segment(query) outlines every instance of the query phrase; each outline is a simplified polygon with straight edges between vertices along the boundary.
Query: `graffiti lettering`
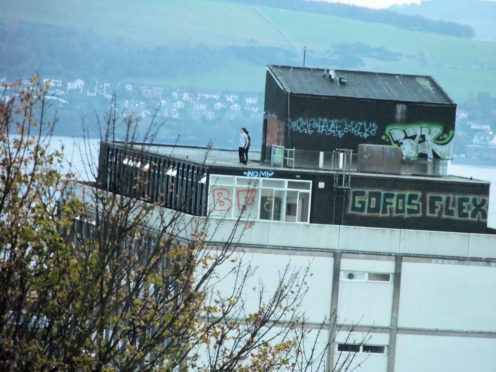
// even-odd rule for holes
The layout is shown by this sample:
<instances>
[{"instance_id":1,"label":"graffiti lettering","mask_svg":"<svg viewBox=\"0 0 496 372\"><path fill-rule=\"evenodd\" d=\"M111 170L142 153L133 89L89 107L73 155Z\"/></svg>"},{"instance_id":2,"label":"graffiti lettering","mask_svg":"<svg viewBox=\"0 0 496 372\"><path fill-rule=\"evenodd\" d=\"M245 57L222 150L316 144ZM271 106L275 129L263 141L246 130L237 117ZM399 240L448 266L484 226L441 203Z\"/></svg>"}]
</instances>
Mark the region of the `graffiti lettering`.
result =
<instances>
[{"instance_id":1,"label":"graffiti lettering","mask_svg":"<svg viewBox=\"0 0 496 372\"><path fill-rule=\"evenodd\" d=\"M415 158L421 155L431 158L450 159L452 154L452 140L455 132L451 130L447 133L443 133L443 125L437 124L419 123L421 124L399 125L391 125L386 128L384 139L394 145L401 147L404 156Z\"/></svg>"},{"instance_id":2,"label":"graffiti lettering","mask_svg":"<svg viewBox=\"0 0 496 372\"><path fill-rule=\"evenodd\" d=\"M401 217L405 218L427 216L425 217L483 222L487 221L488 211L488 197L486 196L467 194L451 194L425 193L425 202L426 206L424 215L423 202L423 193L420 191L415 191L371 189L352 189L350 193L349 201L346 213L351 214L374 217Z\"/></svg>"},{"instance_id":3,"label":"graffiti lettering","mask_svg":"<svg viewBox=\"0 0 496 372\"><path fill-rule=\"evenodd\" d=\"M255 223L253 221L249 221L245 223L245 230L248 230L254 227Z\"/></svg>"},{"instance_id":4,"label":"graffiti lettering","mask_svg":"<svg viewBox=\"0 0 496 372\"><path fill-rule=\"evenodd\" d=\"M267 128L266 143L270 145L275 145L284 146L284 123L278 119L275 114L266 114L265 118L267 122Z\"/></svg>"},{"instance_id":5,"label":"graffiti lettering","mask_svg":"<svg viewBox=\"0 0 496 372\"><path fill-rule=\"evenodd\" d=\"M294 131L303 134L311 135L315 133L323 135L337 137L341 138L346 135L351 135L363 138L367 138L376 135L378 127L375 122L357 121L342 119L314 118L300 118L289 121L289 128Z\"/></svg>"},{"instance_id":6,"label":"graffiti lettering","mask_svg":"<svg viewBox=\"0 0 496 372\"><path fill-rule=\"evenodd\" d=\"M254 206L255 204L256 197L257 193L257 190L253 189L244 189L242 190L237 190L237 198L238 210L243 212L245 211L250 207Z\"/></svg>"},{"instance_id":7,"label":"graffiti lettering","mask_svg":"<svg viewBox=\"0 0 496 372\"><path fill-rule=\"evenodd\" d=\"M421 192L417 191L390 191L363 189L352 189L349 200L348 214L371 215L381 217L386 217L390 216L397 217L414 217L421 216L422 212Z\"/></svg>"},{"instance_id":8,"label":"graffiti lettering","mask_svg":"<svg viewBox=\"0 0 496 372\"><path fill-rule=\"evenodd\" d=\"M214 211L226 212L231 210L232 206L231 194L229 189L225 188L215 188L211 190L211 192L214 204Z\"/></svg>"},{"instance_id":9,"label":"graffiti lettering","mask_svg":"<svg viewBox=\"0 0 496 372\"><path fill-rule=\"evenodd\" d=\"M247 171L244 171L243 174L248 177L255 178L271 178L274 174L274 172L266 171L262 171L251 170Z\"/></svg>"},{"instance_id":10,"label":"graffiti lettering","mask_svg":"<svg viewBox=\"0 0 496 372\"><path fill-rule=\"evenodd\" d=\"M475 195L465 195L437 194L427 193L427 216L441 218L445 218L462 220L487 221L487 207L488 201L487 197Z\"/></svg>"}]
</instances>

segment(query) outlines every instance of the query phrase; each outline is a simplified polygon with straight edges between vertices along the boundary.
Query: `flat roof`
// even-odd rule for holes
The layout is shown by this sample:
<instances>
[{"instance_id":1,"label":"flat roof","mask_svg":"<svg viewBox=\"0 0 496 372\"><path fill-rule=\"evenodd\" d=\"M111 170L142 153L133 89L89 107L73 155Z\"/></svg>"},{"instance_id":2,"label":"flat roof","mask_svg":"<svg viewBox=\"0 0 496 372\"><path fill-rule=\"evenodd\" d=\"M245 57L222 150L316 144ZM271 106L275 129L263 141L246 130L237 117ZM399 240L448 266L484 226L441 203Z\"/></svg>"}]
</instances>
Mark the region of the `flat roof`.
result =
<instances>
[{"instance_id":1,"label":"flat roof","mask_svg":"<svg viewBox=\"0 0 496 372\"><path fill-rule=\"evenodd\" d=\"M270 65L266 68L274 77L283 90L296 94L341 97L364 99L400 101L421 103L454 104L450 98L431 76L361 71L300 67Z\"/></svg>"},{"instance_id":2,"label":"flat roof","mask_svg":"<svg viewBox=\"0 0 496 372\"><path fill-rule=\"evenodd\" d=\"M322 174L332 174L334 173L331 169L308 168L299 168L277 167L261 161L261 151L250 151L248 164L245 165L239 162L238 150L201 147L161 144L135 144L128 144L132 149L162 156L180 161L219 167L234 168L241 170L263 170L292 172L300 174L313 174L317 173ZM398 178L414 180L434 180L443 182L468 182L484 184L490 184L487 181L451 175L440 176L397 174L367 173L363 172L351 171L351 174L367 176L390 178ZM111 145L124 146L122 142L112 142Z\"/></svg>"}]
</instances>

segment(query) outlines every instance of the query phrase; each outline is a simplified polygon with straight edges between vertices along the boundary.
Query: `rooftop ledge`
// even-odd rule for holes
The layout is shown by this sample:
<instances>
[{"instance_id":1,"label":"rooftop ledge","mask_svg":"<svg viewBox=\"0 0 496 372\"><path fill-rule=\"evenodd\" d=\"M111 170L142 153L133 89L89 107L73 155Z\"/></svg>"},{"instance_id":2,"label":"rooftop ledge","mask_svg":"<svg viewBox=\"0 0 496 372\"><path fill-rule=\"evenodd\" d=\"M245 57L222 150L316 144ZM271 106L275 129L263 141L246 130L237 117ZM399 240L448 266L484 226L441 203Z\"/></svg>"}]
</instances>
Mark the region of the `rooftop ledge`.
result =
<instances>
[{"instance_id":1,"label":"rooftop ledge","mask_svg":"<svg viewBox=\"0 0 496 372\"><path fill-rule=\"evenodd\" d=\"M442 258L454 257L496 260L496 235L468 233L446 232L425 230L397 229L339 225L310 224L264 221L240 221L242 233L239 239L240 244L252 246L299 248L308 251L314 250L318 251L327 250L349 252L361 252L369 254L399 254L415 256L442 256ZM237 222L233 220L222 220L221 227L211 235L211 242L223 242Z\"/></svg>"}]
</instances>

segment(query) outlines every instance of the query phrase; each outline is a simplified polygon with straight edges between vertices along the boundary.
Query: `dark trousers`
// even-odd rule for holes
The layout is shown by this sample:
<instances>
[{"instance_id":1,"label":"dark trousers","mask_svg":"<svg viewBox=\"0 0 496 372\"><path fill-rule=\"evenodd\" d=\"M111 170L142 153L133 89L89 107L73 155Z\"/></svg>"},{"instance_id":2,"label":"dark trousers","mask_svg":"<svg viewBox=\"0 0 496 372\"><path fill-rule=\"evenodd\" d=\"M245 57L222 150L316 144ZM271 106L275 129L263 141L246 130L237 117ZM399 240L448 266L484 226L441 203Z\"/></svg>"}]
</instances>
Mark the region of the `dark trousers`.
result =
<instances>
[{"instance_id":1,"label":"dark trousers","mask_svg":"<svg viewBox=\"0 0 496 372\"><path fill-rule=\"evenodd\" d=\"M245 148L241 147L238 148L239 157L239 161L242 163L247 164L247 150Z\"/></svg>"}]
</instances>

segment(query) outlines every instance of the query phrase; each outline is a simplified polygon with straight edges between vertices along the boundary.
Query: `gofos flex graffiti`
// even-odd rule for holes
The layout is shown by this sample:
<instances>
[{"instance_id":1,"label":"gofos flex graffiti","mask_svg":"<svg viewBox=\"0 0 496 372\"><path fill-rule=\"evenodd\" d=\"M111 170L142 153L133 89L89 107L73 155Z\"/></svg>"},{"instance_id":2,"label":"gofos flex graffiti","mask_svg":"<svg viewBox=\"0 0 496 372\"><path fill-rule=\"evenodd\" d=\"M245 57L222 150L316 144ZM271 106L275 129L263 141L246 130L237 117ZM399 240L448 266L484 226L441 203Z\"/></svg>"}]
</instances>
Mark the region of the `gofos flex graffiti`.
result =
<instances>
[{"instance_id":1,"label":"gofos flex graffiti","mask_svg":"<svg viewBox=\"0 0 496 372\"><path fill-rule=\"evenodd\" d=\"M423 123L416 123L414 124L401 125L395 124L387 126L383 138L385 141L398 146L402 149L403 155L407 157L417 158L420 154L430 158L451 159L452 155L452 140L455 132L451 129L448 133L444 133L443 126L439 124Z\"/></svg>"}]
</instances>

